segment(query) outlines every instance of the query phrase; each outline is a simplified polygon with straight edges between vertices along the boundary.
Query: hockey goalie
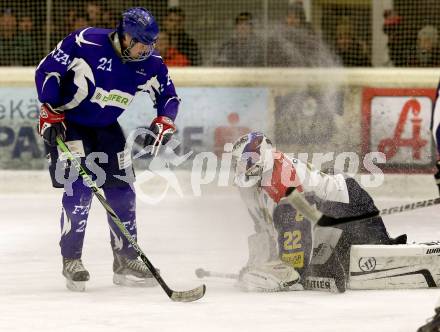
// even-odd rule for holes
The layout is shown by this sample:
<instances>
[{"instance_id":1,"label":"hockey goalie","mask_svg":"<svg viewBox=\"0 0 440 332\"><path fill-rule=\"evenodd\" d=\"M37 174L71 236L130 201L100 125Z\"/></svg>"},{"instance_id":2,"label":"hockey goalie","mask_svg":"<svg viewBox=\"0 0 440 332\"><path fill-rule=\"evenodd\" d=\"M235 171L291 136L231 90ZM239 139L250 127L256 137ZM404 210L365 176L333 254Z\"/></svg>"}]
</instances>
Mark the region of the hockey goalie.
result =
<instances>
[{"instance_id":1,"label":"hockey goalie","mask_svg":"<svg viewBox=\"0 0 440 332\"><path fill-rule=\"evenodd\" d=\"M249 258L245 267L240 271L238 285L244 290L255 291L321 290L335 292L344 292L346 288L355 289L381 289L437 287L440 283L440 243L408 244L406 234L391 239L371 197L354 179L341 174L328 174L274 149L269 139L263 133L253 132L238 139L233 146L234 181L254 223L255 233L248 238ZM297 206L298 197L303 203Z\"/></svg>"}]
</instances>

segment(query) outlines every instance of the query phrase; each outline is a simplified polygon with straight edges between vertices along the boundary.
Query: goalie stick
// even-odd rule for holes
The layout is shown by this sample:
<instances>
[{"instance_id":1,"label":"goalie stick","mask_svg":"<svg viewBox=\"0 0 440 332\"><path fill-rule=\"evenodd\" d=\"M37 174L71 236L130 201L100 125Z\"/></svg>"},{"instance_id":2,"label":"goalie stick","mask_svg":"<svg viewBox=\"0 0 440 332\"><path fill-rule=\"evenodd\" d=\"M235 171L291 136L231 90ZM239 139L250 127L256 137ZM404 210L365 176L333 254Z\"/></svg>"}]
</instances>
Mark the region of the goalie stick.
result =
<instances>
[{"instance_id":1,"label":"goalie stick","mask_svg":"<svg viewBox=\"0 0 440 332\"><path fill-rule=\"evenodd\" d=\"M58 137L56 138L57 144L61 150L72 164L100 202L115 224L133 247L138 255L150 271L159 284L171 300L179 302L189 302L197 300L204 296L206 290L206 286L202 285L191 290L185 291L175 291L169 288L156 269L143 252L137 243L129 233L120 219L108 203L103 194L102 191L91 178L72 153L65 143Z\"/></svg>"},{"instance_id":2,"label":"goalie stick","mask_svg":"<svg viewBox=\"0 0 440 332\"><path fill-rule=\"evenodd\" d=\"M303 194L296 190L287 197L287 201L293 205L296 209L308 219L319 226L330 226L355 221L360 221L379 216L381 217L428 207L440 204L440 197L405 204L382 209L378 212L358 216L342 218L333 218L326 216L318 210L315 206L310 204L305 198Z\"/></svg>"},{"instance_id":3,"label":"goalie stick","mask_svg":"<svg viewBox=\"0 0 440 332\"><path fill-rule=\"evenodd\" d=\"M331 277L307 276L304 280L298 283L304 286L304 290L311 290L328 292L335 293L340 293L346 290L340 290L336 285L336 279ZM239 274L231 273L226 273L214 271L204 270L203 268L199 268L195 270L195 275L199 278L203 278L207 277L234 280L238 281L240 278Z\"/></svg>"}]
</instances>

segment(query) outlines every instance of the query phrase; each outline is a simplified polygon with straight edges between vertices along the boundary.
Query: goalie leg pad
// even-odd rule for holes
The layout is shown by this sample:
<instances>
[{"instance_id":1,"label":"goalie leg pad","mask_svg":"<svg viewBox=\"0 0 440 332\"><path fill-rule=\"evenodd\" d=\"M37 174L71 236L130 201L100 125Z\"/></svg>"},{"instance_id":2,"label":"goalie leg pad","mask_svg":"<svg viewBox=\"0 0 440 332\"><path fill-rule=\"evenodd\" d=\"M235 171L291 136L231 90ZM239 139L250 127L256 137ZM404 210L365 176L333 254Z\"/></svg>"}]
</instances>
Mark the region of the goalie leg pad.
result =
<instances>
[{"instance_id":1,"label":"goalie leg pad","mask_svg":"<svg viewBox=\"0 0 440 332\"><path fill-rule=\"evenodd\" d=\"M351 289L376 289L425 288L440 287L440 242L439 242L405 245L352 245L350 253L350 269L348 287Z\"/></svg>"},{"instance_id":2,"label":"goalie leg pad","mask_svg":"<svg viewBox=\"0 0 440 332\"><path fill-rule=\"evenodd\" d=\"M247 291L273 292L295 290L302 290L302 286L298 283L300 279L299 273L292 267L280 261L266 263L260 266L247 267L240 275L238 286Z\"/></svg>"},{"instance_id":3,"label":"goalie leg pad","mask_svg":"<svg viewBox=\"0 0 440 332\"><path fill-rule=\"evenodd\" d=\"M253 234L248 237L249 258L246 266L259 266L263 265L267 262L276 259L277 255L277 251L276 244L274 237L268 231L263 231Z\"/></svg>"}]
</instances>

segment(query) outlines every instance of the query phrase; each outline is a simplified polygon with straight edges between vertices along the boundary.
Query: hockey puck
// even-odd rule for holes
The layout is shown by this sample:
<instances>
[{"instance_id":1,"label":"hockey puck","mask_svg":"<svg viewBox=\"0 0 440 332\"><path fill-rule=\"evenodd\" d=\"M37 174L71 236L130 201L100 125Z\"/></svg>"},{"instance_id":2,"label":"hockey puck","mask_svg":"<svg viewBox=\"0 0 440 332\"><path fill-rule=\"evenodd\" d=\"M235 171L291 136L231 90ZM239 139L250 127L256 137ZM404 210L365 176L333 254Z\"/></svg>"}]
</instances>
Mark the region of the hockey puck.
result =
<instances>
[{"instance_id":1,"label":"hockey puck","mask_svg":"<svg viewBox=\"0 0 440 332\"><path fill-rule=\"evenodd\" d=\"M195 273L198 278L202 278L206 276L207 275L206 271L205 271L201 268L199 268L195 270Z\"/></svg>"}]
</instances>

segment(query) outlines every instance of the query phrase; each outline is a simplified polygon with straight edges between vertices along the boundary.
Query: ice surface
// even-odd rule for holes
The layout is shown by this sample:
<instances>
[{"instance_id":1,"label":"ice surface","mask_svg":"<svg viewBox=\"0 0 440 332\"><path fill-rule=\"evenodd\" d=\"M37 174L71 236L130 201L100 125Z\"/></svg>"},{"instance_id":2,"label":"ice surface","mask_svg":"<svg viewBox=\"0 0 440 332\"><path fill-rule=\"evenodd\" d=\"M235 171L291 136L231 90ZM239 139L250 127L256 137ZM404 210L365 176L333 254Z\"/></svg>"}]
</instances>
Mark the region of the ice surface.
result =
<instances>
[{"instance_id":1,"label":"ice surface","mask_svg":"<svg viewBox=\"0 0 440 332\"><path fill-rule=\"evenodd\" d=\"M59 237L60 192L47 194L9 194L2 192L0 210L0 331L107 331L173 331L302 331L415 331L433 312L434 306L440 295L440 290L350 291L338 295L319 292L264 293L260 294L242 292L235 288L232 280L216 279L205 280L208 288L205 298L193 303L172 303L159 287L148 289L121 288L112 284L112 258L105 215L98 201L94 200L86 234L83 260L92 275L86 293L73 293L66 290L61 272L61 260L58 243ZM181 198L171 195L158 206L149 206L139 202L137 219L140 245L155 265L161 269L163 277L174 290L186 290L202 283L193 273L197 267L224 272L237 272L247 259L247 237L252 231L252 224L235 190L220 194ZM386 223L392 235L407 232L410 240L419 241L440 239L439 207L432 207L405 214L388 217ZM389 206L397 202L379 201L380 207Z\"/></svg>"}]
</instances>

